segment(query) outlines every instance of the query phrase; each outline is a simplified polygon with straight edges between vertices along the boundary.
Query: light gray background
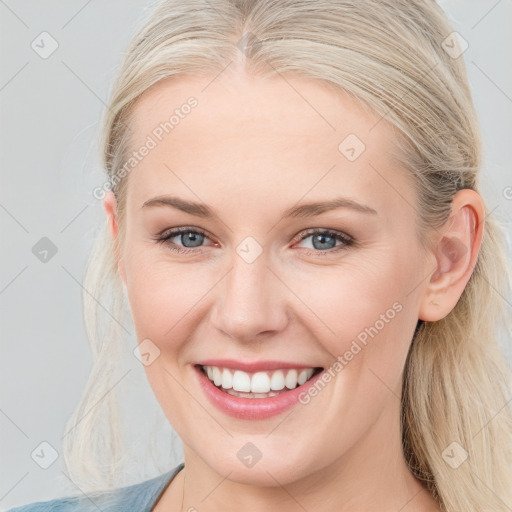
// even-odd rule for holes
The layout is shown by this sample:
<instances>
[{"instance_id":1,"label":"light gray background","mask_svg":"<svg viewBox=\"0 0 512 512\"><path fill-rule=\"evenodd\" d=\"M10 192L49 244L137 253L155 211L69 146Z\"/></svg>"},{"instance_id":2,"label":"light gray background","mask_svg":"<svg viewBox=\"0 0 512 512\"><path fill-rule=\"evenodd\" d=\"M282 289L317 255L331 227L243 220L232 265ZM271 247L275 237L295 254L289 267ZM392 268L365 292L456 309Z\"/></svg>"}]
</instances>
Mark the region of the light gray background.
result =
<instances>
[{"instance_id":1,"label":"light gray background","mask_svg":"<svg viewBox=\"0 0 512 512\"><path fill-rule=\"evenodd\" d=\"M150 3L146 0L79 0L57 1L0 0L1 64L0 68L1 158L0 219L3 233L0 284L0 310L2 317L1 397L0 404L1 449L0 509L80 492L61 472L61 456L47 469L40 468L30 454L45 440L59 452L64 425L82 393L92 362L85 334L81 301L83 270L98 222L103 215L101 203L93 197L92 190L104 181L93 144L116 65L133 32L135 23ZM512 151L512 0L441 0L456 29L470 45L464 54L485 140L484 195L491 213L506 221L509 234L512 223ZM126 364L131 370L119 386L132 412L134 443L146 454L145 436L154 419L164 423L163 431L172 434L148 385L140 363L133 357ZM134 455L130 484L153 476L182 462L180 442L165 467L157 467ZM43 30L49 32L60 46L48 59L42 59L30 46ZM57 246L57 253L45 263L36 258L31 249L43 237L47 237ZM137 345L133 332L128 344Z\"/></svg>"}]
</instances>

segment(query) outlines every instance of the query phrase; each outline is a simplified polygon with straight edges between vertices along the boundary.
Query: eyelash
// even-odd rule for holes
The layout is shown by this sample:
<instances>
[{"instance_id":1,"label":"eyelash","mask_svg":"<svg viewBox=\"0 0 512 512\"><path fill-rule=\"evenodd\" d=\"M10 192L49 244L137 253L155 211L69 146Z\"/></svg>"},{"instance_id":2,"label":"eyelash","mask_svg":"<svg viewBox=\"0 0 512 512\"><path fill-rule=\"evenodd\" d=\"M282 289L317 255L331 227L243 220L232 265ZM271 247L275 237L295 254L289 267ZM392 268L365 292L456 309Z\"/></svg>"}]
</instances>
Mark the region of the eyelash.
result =
<instances>
[{"instance_id":1,"label":"eyelash","mask_svg":"<svg viewBox=\"0 0 512 512\"><path fill-rule=\"evenodd\" d=\"M315 228L308 231L301 236L294 239L294 242L300 242L312 235L322 234L333 238L338 241L342 242L342 245L328 250L322 250L306 249L308 254L321 255L326 255L330 253L337 253L355 244L355 239L349 235L344 233L326 229ZM166 235L160 235L155 239L157 243L167 245L170 250L179 254L186 254L200 251L202 246L195 248L181 248L170 242L171 239L183 233L192 233L202 235L209 238L207 234L201 229L185 227L181 227L164 232Z\"/></svg>"}]
</instances>

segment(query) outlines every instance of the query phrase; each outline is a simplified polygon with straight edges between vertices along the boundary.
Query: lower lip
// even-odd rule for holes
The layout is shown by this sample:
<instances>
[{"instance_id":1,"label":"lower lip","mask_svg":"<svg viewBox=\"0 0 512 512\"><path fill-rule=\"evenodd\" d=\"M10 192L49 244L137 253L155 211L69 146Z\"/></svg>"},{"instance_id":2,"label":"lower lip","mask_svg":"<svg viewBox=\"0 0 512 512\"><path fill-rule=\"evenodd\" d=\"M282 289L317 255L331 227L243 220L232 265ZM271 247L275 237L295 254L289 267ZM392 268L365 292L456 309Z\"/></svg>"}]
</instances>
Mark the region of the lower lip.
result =
<instances>
[{"instance_id":1,"label":"lower lip","mask_svg":"<svg viewBox=\"0 0 512 512\"><path fill-rule=\"evenodd\" d=\"M309 380L302 385L290 390L275 396L266 398L246 398L234 396L224 392L219 389L209 380L200 367L196 366L194 368L198 376L200 385L209 399L218 409L227 414L238 419L244 419L248 420L263 419L278 415L286 410L299 403L298 398L302 393L307 392L308 388L314 384L318 378L322 375L323 371L317 373Z\"/></svg>"}]
</instances>

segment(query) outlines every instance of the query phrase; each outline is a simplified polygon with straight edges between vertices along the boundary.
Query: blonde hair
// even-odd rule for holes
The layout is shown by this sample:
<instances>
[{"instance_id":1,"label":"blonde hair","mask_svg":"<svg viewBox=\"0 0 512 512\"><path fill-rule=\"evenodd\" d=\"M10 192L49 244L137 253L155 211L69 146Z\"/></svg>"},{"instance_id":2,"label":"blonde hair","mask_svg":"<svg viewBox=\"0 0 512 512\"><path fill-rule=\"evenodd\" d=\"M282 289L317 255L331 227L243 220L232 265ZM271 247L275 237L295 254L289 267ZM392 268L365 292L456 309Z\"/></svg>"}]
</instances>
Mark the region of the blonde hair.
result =
<instances>
[{"instance_id":1,"label":"blonde hair","mask_svg":"<svg viewBox=\"0 0 512 512\"><path fill-rule=\"evenodd\" d=\"M117 180L130 146L130 116L139 95L163 78L188 74L218 73L235 60L255 75L292 74L317 80L349 96L370 111L377 114L396 131L396 150L390 154L409 170L418 193L417 218L427 249L431 233L447 222L454 193L466 187L477 191L482 155L482 141L462 55L455 59L442 42L454 31L442 9L432 0L214 0L207 6L203 0L164 0L154 6L131 42L115 80L102 130L102 150L104 165L117 198L120 226L119 240L123 240L124 214L127 176ZM446 317L436 322L418 322L404 370L402 405L402 432L404 456L413 474L425 484L446 512L506 511L512 507L512 414L510 408L511 372L498 344L498 326L508 326L503 297L507 295L509 280L502 229L492 214L486 216L483 240L476 266L458 303ZM114 386L115 363L121 352L122 327L112 319L103 331L98 323L98 299L116 320L126 315L126 300L117 270L116 245L110 237L105 220L87 268L84 297L85 320L94 358L94 367L81 402L69 422L64 444L65 462L71 478L85 487L93 481L108 489L122 469L123 441L120 434L116 396L107 392ZM449 456L469 454L457 468L447 462L446 449ZM238 44L245 34L247 45Z\"/></svg>"}]
</instances>

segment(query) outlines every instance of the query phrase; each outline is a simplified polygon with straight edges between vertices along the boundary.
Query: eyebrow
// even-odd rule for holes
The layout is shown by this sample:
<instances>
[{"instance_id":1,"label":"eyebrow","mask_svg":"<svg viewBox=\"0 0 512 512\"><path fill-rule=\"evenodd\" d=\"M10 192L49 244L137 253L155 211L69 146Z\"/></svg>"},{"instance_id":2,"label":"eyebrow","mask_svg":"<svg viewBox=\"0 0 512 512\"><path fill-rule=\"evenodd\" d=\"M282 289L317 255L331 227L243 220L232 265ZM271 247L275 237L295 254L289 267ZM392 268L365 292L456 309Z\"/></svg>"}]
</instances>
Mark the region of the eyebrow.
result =
<instances>
[{"instance_id":1,"label":"eyebrow","mask_svg":"<svg viewBox=\"0 0 512 512\"><path fill-rule=\"evenodd\" d=\"M377 211L370 207L347 198L339 197L331 200L320 202L313 202L298 204L286 210L283 214L283 218L300 218L317 216L327 211L340 208L348 208L363 213L377 215ZM211 218L218 217L216 213L206 205L172 196L159 196L143 202L142 208L165 206L172 207L197 217L206 218Z\"/></svg>"}]
</instances>

